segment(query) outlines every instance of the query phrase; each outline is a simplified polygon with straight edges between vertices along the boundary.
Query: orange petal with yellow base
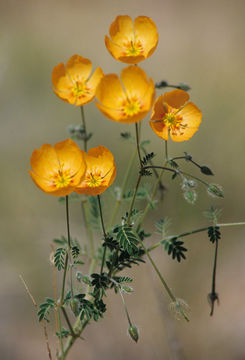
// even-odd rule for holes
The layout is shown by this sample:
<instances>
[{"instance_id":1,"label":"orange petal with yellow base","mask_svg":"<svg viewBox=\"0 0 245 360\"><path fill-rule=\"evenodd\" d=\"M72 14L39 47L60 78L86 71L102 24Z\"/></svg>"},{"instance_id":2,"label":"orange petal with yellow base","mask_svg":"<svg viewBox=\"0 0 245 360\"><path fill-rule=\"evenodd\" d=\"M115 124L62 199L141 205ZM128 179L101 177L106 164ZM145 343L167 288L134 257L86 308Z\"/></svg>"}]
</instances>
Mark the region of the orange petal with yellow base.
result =
<instances>
[{"instance_id":1,"label":"orange petal with yellow base","mask_svg":"<svg viewBox=\"0 0 245 360\"><path fill-rule=\"evenodd\" d=\"M148 17L144 16L140 16L136 18L134 22L129 16L126 15L122 16L118 16L112 24L111 24L109 32L111 39L107 36L105 36L105 44L108 50L115 59L122 62L130 64L136 64L143 60L147 58L153 53L156 48L158 41L158 35L156 26L152 20Z\"/></svg>"},{"instance_id":2,"label":"orange petal with yellow base","mask_svg":"<svg viewBox=\"0 0 245 360\"><path fill-rule=\"evenodd\" d=\"M172 91L168 92L163 95L159 96L154 105L151 116L150 126L157 135L167 141L170 136L173 141L179 142L189 140L194 134L198 129L201 122L202 116L201 111L194 104L190 102L188 103L189 98L189 94L182 90L177 89Z\"/></svg>"},{"instance_id":3,"label":"orange petal with yellow base","mask_svg":"<svg viewBox=\"0 0 245 360\"><path fill-rule=\"evenodd\" d=\"M82 152L86 162L87 169L84 177L80 184L76 187L75 192L81 194L94 195L98 195L102 193L112 184L115 179L116 175L116 167L114 162L114 158L112 154L105 146L99 146L88 151L88 154L83 151Z\"/></svg>"},{"instance_id":4,"label":"orange petal with yellow base","mask_svg":"<svg viewBox=\"0 0 245 360\"><path fill-rule=\"evenodd\" d=\"M57 196L64 196L70 194L81 181L86 169L86 164L80 149L70 138L66 140L58 143L53 148L50 144L45 144L39 149L34 150L30 160L32 169L29 173L37 186L46 193Z\"/></svg>"},{"instance_id":5,"label":"orange petal with yellow base","mask_svg":"<svg viewBox=\"0 0 245 360\"><path fill-rule=\"evenodd\" d=\"M101 68L97 68L94 73L90 78L90 76L92 69L92 64L90 60L78 55L73 55L69 60L65 66L62 62L53 69L52 78L53 90L56 95L63 100L69 103L77 106L81 106L86 104L92 101L95 96L96 89L103 75Z\"/></svg>"},{"instance_id":6,"label":"orange petal with yellow base","mask_svg":"<svg viewBox=\"0 0 245 360\"><path fill-rule=\"evenodd\" d=\"M128 123L135 123L141 121L151 109L155 96L155 89L152 79L148 79L144 71L137 66L130 66L122 70L121 75L121 82L116 74L111 74L105 75L98 86L96 93L96 97L98 101L96 105L106 117L117 122Z\"/></svg>"}]
</instances>

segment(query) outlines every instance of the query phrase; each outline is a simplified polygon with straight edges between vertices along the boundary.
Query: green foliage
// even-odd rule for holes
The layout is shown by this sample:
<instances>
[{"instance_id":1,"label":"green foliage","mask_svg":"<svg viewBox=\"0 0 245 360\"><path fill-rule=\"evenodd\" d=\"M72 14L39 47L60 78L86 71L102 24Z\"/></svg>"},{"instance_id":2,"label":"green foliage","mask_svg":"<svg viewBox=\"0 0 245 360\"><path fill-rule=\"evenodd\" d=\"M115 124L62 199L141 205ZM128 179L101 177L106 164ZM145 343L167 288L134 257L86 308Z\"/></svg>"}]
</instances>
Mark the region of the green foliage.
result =
<instances>
[{"instance_id":1,"label":"green foliage","mask_svg":"<svg viewBox=\"0 0 245 360\"><path fill-rule=\"evenodd\" d=\"M219 221L218 220L220 217L222 213L222 209L217 209L214 207L212 205L210 209L205 211L204 214L204 216L208 218L208 220L215 224Z\"/></svg>"},{"instance_id":2,"label":"green foliage","mask_svg":"<svg viewBox=\"0 0 245 360\"><path fill-rule=\"evenodd\" d=\"M147 154L143 157L143 158L141 162L143 166L145 166L153 159L155 155L154 152L152 152Z\"/></svg>"},{"instance_id":3,"label":"green foliage","mask_svg":"<svg viewBox=\"0 0 245 360\"><path fill-rule=\"evenodd\" d=\"M168 165L175 169L176 169L180 166L176 163L178 162L176 162L172 159L169 159L167 162Z\"/></svg>"},{"instance_id":4,"label":"green foliage","mask_svg":"<svg viewBox=\"0 0 245 360\"><path fill-rule=\"evenodd\" d=\"M93 303L86 299L85 298L85 294L79 294L75 296L75 299L77 299L79 303L79 307L80 319L83 320L85 319L89 321L92 319L95 321L97 321L104 316L103 315L103 314L106 310L106 306L101 299L99 300L95 299Z\"/></svg>"},{"instance_id":5,"label":"green foliage","mask_svg":"<svg viewBox=\"0 0 245 360\"><path fill-rule=\"evenodd\" d=\"M73 259L76 259L80 253L80 250L77 246L73 246L71 250L72 255Z\"/></svg>"},{"instance_id":6,"label":"green foliage","mask_svg":"<svg viewBox=\"0 0 245 360\"><path fill-rule=\"evenodd\" d=\"M49 322L49 320L48 318L50 309L56 308L55 307L55 301L53 299L46 297L48 298L45 298L46 301L44 303L40 304L40 308L38 312L39 323L40 322L43 320L47 320L45 321Z\"/></svg>"},{"instance_id":7,"label":"green foliage","mask_svg":"<svg viewBox=\"0 0 245 360\"><path fill-rule=\"evenodd\" d=\"M155 225L157 229L156 233L160 235L162 238L163 240L168 234L168 230L171 224L171 219L167 217L164 218L159 220L155 223Z\"/></svg>"},{"instance_id":8,"label":"green foliage","mask_svg":"<svg viewBox=\"0 0 245 360\"><path fill-rule=\"evenodd\" d=\"M62 235L61 238L57 238L53 239L53 242L56 244L61 245L65 245L67 244L67 240L65 236Z\"/></svg>"},{"instance_id":9,"label":"green foliage","mask_svg":"<svg viewBox=\"0 0 245 360\"><path fill-rule=\"evenodd\" d=\"M145 262L142 258L142 257L145 253L143 249L139 248L137 248L137 250L131 255L126 251L120 251L120 255L116 252L115 252L110 256L109 261L106 262L107 268L108 266L109 272L112 268L114 270L121 271L126 268L131 268L133 264L134 265L139 265L139 263L143 263Z\"/></svg>"},{"instance_id":10,"label":"green foliage","mask_svg":"<svg viewBox=\"0 0 245 360\"><path fill-rule=\"evenodd\" d=\"M113 278L116 282L120 284L125 283L130 283L134 280L132 278L123 276L114 276Z\"/></svg>"},{"instance_id":11,"label":"green foliage","mask_svg":"<svg viewBox=\"0 0 245 360\"><path fill-rule=\"evenodd\" d=\"M134 250L137 250L137 246L138 242L137 235L133 232L132 228L125 225L123 225L118 227L118 231L116 235L116 237L121 247L131 255L132 255Z\"/></svg>"},{"instance_id":12,"label":"green foliage","mask_svg":"<svg viewBox=\"0 0 245 360\"><path fill-rule=\"evenodd\" d=\"M221 238L221 234L219 230L219 227L217 226L210 226L208 229L208 236L211 242L214 243L220 239Z\"/></svg>"},{"instance_id":13,"label":"green foliage","mask_svg":"<svg viewBox=\"0 0 245 360\"><path fill-rule=\"evenodd\" d=\"M132 136L130 132L121 132L120 135L122 139L127 140L132 139Z\"/></svg>"},{"instance_id":14,"label":"green foliage","mask_svg":"<svg viewBox=\"0 0 245 360\"><path fill-rule=\"evenodd\" d=\"M144 168L143 167L140 171L141 176L151 176L152 174L153 173L149 170Z\"/></svg>"},{"instance_id":15,"label":"green foliage","mask_svg":"<svg viewBox=\"0 0 245 360\"><path fill-rule=\"evenodd\" d=\"M197 192L193 189L189 189L185 191L184 192L184 197L187 202L191 204L194 204L196 202L197 196Z\"/></svg>"},{"instance_id":16,"label":"green foliage","mask_svg":"<svg viewBox=\"0 0 245 360\"><path fill-rule=\"evenodd\" d=\"M82 124L80 125L69 125L68 130L73 140L88 141L90 140L93 134L91 133L87 133Z\"/></svg>"},{"instance_id":17,"label":"green foliage","mask_svg":"<svg viewBox=\"0 0 245 360\"><path fill-rule=\"evenodd\" d=\"M209 184L208 188L207 189L208 194L213 197L224 198L224 195L222 187L218 184Z\"/></svg>"},{"instance_id":18,"label":"green foliage","mask_svg":"<svg viewBox=\"0 0 245 360\"><path fill-rule=\"evenodd\" d=\"M63 248L57 248L55 252L54 257L55 266L56 266L59 272L61 270L64 269L65 263L65 257L67 253L65 249Z\"/></svg>"},{"instance_id":19,"label":"green foliage","mask_svg":"<svg viewBox=\"0 0 245 360\"><path fill-rule=\"evenodd\" d=\"M170 239L169 240L165 239L161 241L161 243L164 247L164 248L168 253L168 255L171 255L173 259L175 259L175 257L178 262L181 262L182 259L186 259L184 252L188 251L187 250L186 248L182 246L184 243L183 241L179 240L178 241L178 237L174 237Z\"/></svg>"},{"instance_id":20,"label":"green foliage","mask_svg":"<svg viewBox=\"0 0 245 360\"><path fill-rule=\"evenodd\" d=\"M70 334L70 332L66 329L63 327L61 331L62 332L56 332L56 334L58 337L59 338L67 338Z\"/></svg>"},{"instance_id":21,"label":"green foliage","mask_svg":"<svg viewBox=\"0 0 245 360\"><path fill-rule=\"evenodd\" d=\"M140 143L140 146L143 150L143 148L151 143L150 140L145 140Z\"/></svg>"}]
</instances>

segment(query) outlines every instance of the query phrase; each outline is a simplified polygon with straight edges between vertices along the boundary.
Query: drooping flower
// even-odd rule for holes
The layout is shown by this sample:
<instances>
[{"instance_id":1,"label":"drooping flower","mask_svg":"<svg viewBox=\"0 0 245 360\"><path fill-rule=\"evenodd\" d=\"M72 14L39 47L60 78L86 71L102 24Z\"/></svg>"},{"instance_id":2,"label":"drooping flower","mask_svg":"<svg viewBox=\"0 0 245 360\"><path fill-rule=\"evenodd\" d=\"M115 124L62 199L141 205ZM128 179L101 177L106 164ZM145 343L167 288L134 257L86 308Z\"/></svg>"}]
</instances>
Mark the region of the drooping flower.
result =
<instances>
[{"instance_id":1,"label":"drooping flower","mask_svg":"<svg viewBox=\"0 0 245 360\"><path fill-rule=\"evenodd\" d=\"M109 30L110 38L107 36L105 36L105 43L108 50L115 59L128 64L136 64L152 55L158 43L158 35L156 26L152 19L146 16L140 16L136 18L134 23L130 16L124 15L126 16L117 16L115 20L111 25Z\"/></svg>"},{"instance_id":2,"label":"drooping flower","mask_svg":"<svg viewBox=\"0 0 245 360\"><path fill-rule=\"evenodd\" d=\"M202 119L202 114L195 104L188 102L189 98L189 94L182 90L177 89L166 93L158 98L154 104L151 117L150 124L153 130L157 135L167 141L170 136L173 141L179 142L189 140L194 134L197 131Z\"/></svg>"},{"instance_id":3,"label":"drooping flower","mask_svg":"<svg viewBox=\"0 0 245 360\"><path fill-rule=\"evenodd\" d=\"M87 167L85 175L80 184L76 187L75 192L81 194L94 195L98 195L102 193L112 184L115 179L116 173L116 167L114 162L114 158L112 154L106 147L102 146L98 146L89 150L88 153L82 151Z\"/></svg>"},{"instance_id":4,"label":"drooping flower","mask_svg":"<svg viewBox=\"0 0 245 360\"><path fill-rule=\"evenodd\" d=\"M151 109L155 96L155 89L152 79L148 79L144 71L137 66L131 65L121 71L121 82L117 74L109 74L104 76L97 88L96 97L99 103L96 103L97 106L105 116L117 122L130 123L135 123L141 121Z\"/></svg>"},{"instance_id":5,"label":"drooping flower","mask_svg":"<svg viewBox=\"0 0 245 360\"><path fill-rule=\"evenodd\" d=\"M78 55L73 55L69 60L65 66L62 62L54 68L52 75L53 90L56 95L64 101L77 106L81 106L86 104L90 102L94 99L95 95L96 89L100 81L103 76L103 72L100 67L97 68L91 77L92 65L91 61Z\"/></svg>"},{"instance_id":6,"label":"drooping flower","mask_svg":"<svg viewBox=\"0 0 245 360\"><path fill-rule=\"evenodd\" d=\"M32 154L30 162L31 162L32 171L29 172L34 182L40 189L46 193L57 196L64 196L71 193L81 181L85 173L86 165L83 154L81 152L80 148L70 139L54 144L54 147L49 144L42 145L40 149L35 149Z\"/></svg>"}]
</instances>

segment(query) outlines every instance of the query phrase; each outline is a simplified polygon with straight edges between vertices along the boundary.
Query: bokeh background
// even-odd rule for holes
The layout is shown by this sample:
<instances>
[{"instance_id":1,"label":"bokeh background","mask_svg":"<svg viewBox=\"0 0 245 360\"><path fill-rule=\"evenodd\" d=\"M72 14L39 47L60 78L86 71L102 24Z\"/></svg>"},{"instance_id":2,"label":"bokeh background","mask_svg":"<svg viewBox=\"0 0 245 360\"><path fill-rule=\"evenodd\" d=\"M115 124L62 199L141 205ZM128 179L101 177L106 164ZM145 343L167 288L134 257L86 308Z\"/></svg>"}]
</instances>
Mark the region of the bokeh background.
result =
<instances>
[{"instance_id":1,"label":"bokeh background","mask_svg":"<svg viewBox=\"0 0 245 360\"><path fill-rule=\"evenodd\" d=\"M80 123L80 110L64 103L53 94L50 80L53 67L61 61L65 62L75 53L91 59L95 67L101 66L105 73L121 71L123 65L112 58L104 46L104 37L117 14L127 14L131 16L146 15L153 18L159 30L159 44L153 56L140 65L154 81L167 80L171 83L185 82L191 85L191 98L203 112L203 121L199 131L188 143L170 144L170 156L189 152L202 164L209 165L215 174L214 182L223 185L225 192L225 200L210 199L200 187L197 204L193 206L184 201L179 185L166 180L168 188L164 203L147 217L146 229L151 232L155 221L165 216L172 217L172 234L208 225L202 214L212 204L224 210L221 222L245 221L244 174L243 158L245 130L244 110L244 22L245 2L241 0L192 1L172 0L133 1L105 0L36 1L0 0L0 85L1 139L0 148L1 170L1 189L0 314L0 359L5 360L32 360L47 359L44 337L32 304L19 279L19 274L23 275L37 301L42 302L45 296L52 296L51 271L49 260L51 239L65 233L64 208L56 199L41 192L33 184L27 172L32 151L45 143L53 144L68 137L67 125ZM127 322L119 297L111 293L106 300L108 307L104 320L90 326L84 334L86 341L77 342L68 359L154 359L245 360L245 267L244 262L245 240L245 227L223 229L218 261L217 288L220 298L220 306L216 307L214 317L210 319L207 298L211 285L211 273L214 249L204 233L185 239L189 250L187 260L180 264L173 262L160 248L153 255L176 295L187 300L192 310L190 323L175 321L167 309L169 301L149 263L126 272L134 277L134 294L126 298L131 317L140 330L140 340L136 346L126 334ZM117 184L119 185L134 147L120 140L120 131L134 130L127 125L119 125L104 118L92 103L85 107L88 129L94 133L90 146L106 145L115 155L118 168ZM71 207L71 227L73 236L84 242L85 236L78 202ZM149 150L159 153L163 150L161 140L155 136L145 120L143 124L142 137L152 140ZM50 341L54 347L57 342L50 327ZM111 210L107 205L107 219ZM161 240L155 235L151 241Z\"/></svg>"}]
</instances>

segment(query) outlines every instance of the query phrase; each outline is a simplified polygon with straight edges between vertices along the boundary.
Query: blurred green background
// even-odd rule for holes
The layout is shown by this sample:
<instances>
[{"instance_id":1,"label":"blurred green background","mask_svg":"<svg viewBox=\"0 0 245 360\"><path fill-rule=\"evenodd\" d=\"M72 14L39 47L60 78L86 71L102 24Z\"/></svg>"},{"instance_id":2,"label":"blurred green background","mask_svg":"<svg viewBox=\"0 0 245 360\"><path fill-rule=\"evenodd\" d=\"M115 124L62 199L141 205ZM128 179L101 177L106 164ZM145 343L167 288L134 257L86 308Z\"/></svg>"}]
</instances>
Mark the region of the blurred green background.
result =
<instances>
[{"instance_id":1,"label":"blurred green background","mask_svg":"<svg viewBox=\"0 0 245 360\"><path fill-rule=\"evenodd\" d=\"M37 301L42 302L45 296L52 296L52 270L49 261L51 239L65 233L64 208L55 197L47 196L35 187L27 172L32 151L45 143L53 144L68 137L67 125L80 123L80 110L63 102L52 93L51 79L52 68L60 62L65 62L75 53L91 59L94 67L101 66L105 73L119 72L123 65L112 58L104 46L104 37L116 15L127 14L133 17L146 14L155 21L159 34L159 44L154 54L140 65L154 81L167 80L171 83L185 82L191 85L191 99L203 111L203 121L198 132L186 143L170 143L169 151L171 156L189 152L202 164L209 165L216 175L212 182L222 184L225 191L225 200L209 199L200 186L197 204L193 206L184 201L178 182L172 184L168 177L165 201L157 210L150 213L147 219L146 229L151 232L155 221L165 216L172 217L172 233L177 233L208 225L202 213L212 204L224 209L221 222L245 221L243 150L245 129L244 118L244 18L245 4L243 0L190 1L172 0L133 1L127 0L89 1L77 0L70 1L0 0L0 81L1 141L0 145L1 171L1 286L0 359L5 360L36 360L47 359L44 337L32 304L19 279L19 274L23 275ZM126 335L127 323L119 297L111 293L106 300L108 307L105 319L88 327L84 334L86 341L77 342L70 354L70 359L136 359L241 360L245 358L245 268L244 264L245 228L223 229L218 262L217 287L221 304L215 310L214 318L210 318L207 295L210 291L213 248L206 235L199 234L185 239L189 249L187 261L180 264L175 263L159 248L153 255L175 294L188 302L192 310L190 324L174 320L167 311L168 299L149 263L126 272L135 277L133 295L125 297L133 322L140 328L140 340L136 346ZM117 185L122 178L134 147L120 140L120 131L133 131L133 127L117 124L104 118L92 103L85 107L88 129L95 133L89 146L106 145L115 155L118 168ZM71 206L71 234L84 242L85 236L78 202ZM141 136L151 139L150 151L162 153L162 141L152 132L145 119ZM50 328L50 341L54 346L57 341ZM154 235L152 242L160 240ZM110 214L107 206L107 219Z\"/></svg>"}]
</instances>

